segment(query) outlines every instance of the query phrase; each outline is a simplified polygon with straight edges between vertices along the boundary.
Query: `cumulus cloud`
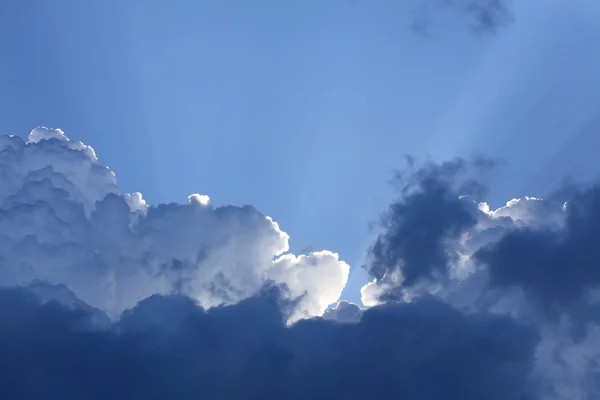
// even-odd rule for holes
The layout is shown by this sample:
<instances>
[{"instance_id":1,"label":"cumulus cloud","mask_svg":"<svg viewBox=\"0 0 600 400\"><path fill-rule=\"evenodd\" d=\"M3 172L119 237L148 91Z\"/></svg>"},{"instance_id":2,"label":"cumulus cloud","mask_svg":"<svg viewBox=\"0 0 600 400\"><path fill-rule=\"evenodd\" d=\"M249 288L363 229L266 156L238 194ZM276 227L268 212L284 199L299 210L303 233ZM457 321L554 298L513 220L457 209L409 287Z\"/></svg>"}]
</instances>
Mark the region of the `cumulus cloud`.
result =
<instances>
[{"instance_id":1,"label":"cumulus cloud","mask_svg":"<svg viewBox=\"0 0 600 400\"><path fill-rule=\"evenodd\" d=\"M423 165L410 175L400 197L384 215L382 229L367 257L366 269L374 279L361 289L363 303L372 306L397 300L418 301L419 297L433 295L464 311L508 316L537 330L541 338L536 350L534 376L538 383L538 397L546 399L585 399L597 397L600 355L594 347L599 340L600 261L597 248L600 226L600 186L594 185L556 192L569 195L559 200L555 195L546 200L530 197L508 201L505 206L492 210L487 203L474 201L457 176L465 172L462 167L470 163L462 161L448 164ZM415 270L418 278L407 285L403 276ZM414 257L406 255L414 247L426 250L414 252Z\"/></svg>"},{"instance_id":2,"label":"cumulus cloud","mask_svg":"<svg viewBox=\"0 0 600 400\"><path fill-rule=\"evenodd\" d=\"M140 193L119 193L114 172L100 163L91 147L68 138L59 129L37 128L32 131L27 142L16 136L4 136L0 141L0 267L0 281L4 286L23 285L34 280L42 280L54 284L64 284L86 303L106 311L112 318L152 294L184 294L192 297L205 307L235 303L256 293L270 279L287 288L286 294L299 300L294 319L321 315L329 304L336 302L347 280L350 267L331 252L317 252L298 256L287 254L289 237L272 219L251 207L213 207L207 195L191 194L186 204L170 204L148 205Z\"/></svg>"},{"instance_id":3,"label":"cumulus cloud","mask_svg":"<svg viewBox=\"0 0 600 400\"><path fill-rule=\"evenodd\" d=\"M183 204L148 204L140 193L120 193L114 172L102 165L91 147L67 138L61 130L39 128L32 131L27 142L15 136L0 137L0 347L0 393L4 398L125 399L180 398L408 398L419 400L447 398L517 400L587 400L600 397L600 351L600 281L597 239L600 235L600 185L573 187L545 199L527 197L508 201L504 206L493 210L485 201L487 183L481 173L494 165L485 160L417 164L412 158L396 180L400 193L384 213L364 264L372 280L360 290L366 307L339 300L351 268L332 251L313 251L297 255L289 253L289 236L271 218L249 206L215 206L207 194L191 194Z\"/></svg>"},{"instance_id":4,"label":"cumulus cloud","mask_svg":"<svg viewBox=\"0 0 600 400\"><path fill-rule=\"evenodd\" d=\"M27 142L23 141L19 136L2 136L0 140L0 183L2 184L0 192L0 201L6 200L10 196L17 196L28 190L27 185L34 186L46 180L52 184L53 189L64 191L70 198L79 203L87 213L91 212L96 202L103 199L107 193L114 193L118 191L115 174L108 168L100 164L92 148L81 143L69 140L62 131L45 128L37 128L32 131Z\"/></svg>"},{"instance_id":5,"label":"cumulus cloud","mask_svg":"<svg viewBox=\"0 0 600 400\"><path fill-rule=\"evenodd\" d=\"M300 319L323 314L329 305L336 302L339 298L348 278L350 267L346 264L340 264L337 254L327 251L322 251L298 256L288 254L281 256L274 262L274 266L269 272L268 276L273 282L280 283L285 287L285 292L292 298L297 299L294 311L290 318L290 323Z\"/></svg>"},{"instance_id":6,"label":"cumulus cloud","mask_svg":"<svg viewBox=\"0 0 600 400\"><path fill-rule=\"evenodd\" d=\"M345 323L352 323L359 322L362 317L363 309L358 305L351 302L345 301L341 301L336 304L336 306L328 309L323 315L324 319L332 320Z\"/></svg>"}]
</instances>

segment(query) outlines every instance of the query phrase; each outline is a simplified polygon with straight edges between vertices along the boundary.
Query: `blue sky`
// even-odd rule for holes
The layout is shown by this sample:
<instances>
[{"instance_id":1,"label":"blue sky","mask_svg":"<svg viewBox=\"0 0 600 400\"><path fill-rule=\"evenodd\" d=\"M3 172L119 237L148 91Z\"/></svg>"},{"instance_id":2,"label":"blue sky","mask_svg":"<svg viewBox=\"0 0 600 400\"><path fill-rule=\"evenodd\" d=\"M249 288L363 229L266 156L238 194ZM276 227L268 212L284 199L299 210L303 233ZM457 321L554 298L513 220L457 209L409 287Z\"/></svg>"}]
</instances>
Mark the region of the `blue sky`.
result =
<instances>
[{"instance_id":1,"label":"blue sky","mask_svg":"<svg viewBox=\"0 0 600 400\"><path fill-rule=\"evenodd\" d=\"M315 0L302 2L264 1L202 1L3 2L0 8L0 132L24 135L37 125L60 127L71 137L93 146L104 164L115 170L123 191L141 191L150 203L184 201L191 192L208 193L215 204L251 204L276 220L291 237L292 251L327 249L338 252L354 269L344 297L357 301L365 276L358 268L366 245L371 241L368 225L389 202L392 191L388 183L404 154L439 159L480 154L503 159L507 164L494 173L490 201L496 206L511 198L527 195L542 196L567 174L589 179L597 175L600 120L600 67L598 1L580 1L575 8L564 2L520 2L512 7L514 21L492 34L473 34L460 11L432 7L428 36L417 35L409 30L416 2L344 0L324 2Z\"/></svg>"}]
</instances>

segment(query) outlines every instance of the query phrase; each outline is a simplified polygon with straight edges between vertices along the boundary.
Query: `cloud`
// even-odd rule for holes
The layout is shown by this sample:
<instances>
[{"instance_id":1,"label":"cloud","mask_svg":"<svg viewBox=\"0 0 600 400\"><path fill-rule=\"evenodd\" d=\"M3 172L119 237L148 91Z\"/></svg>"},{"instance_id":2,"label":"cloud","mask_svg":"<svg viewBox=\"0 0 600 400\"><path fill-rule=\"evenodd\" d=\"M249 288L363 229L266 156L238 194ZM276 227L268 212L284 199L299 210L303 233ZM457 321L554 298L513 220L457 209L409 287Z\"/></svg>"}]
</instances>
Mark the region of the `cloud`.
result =
<instances>
[{"instance_id":1,"label":"cloud","mask_svg":"<svg viewBox=\"0 0 600 400\"><path fill-rule=\"evenodd\" d=\"M148 205L140 193L120 193L114 172L101 164L91 146L71 140L58 129L38 128L32 131L27 142L15 136L3 136L0 141L0 281L4 286L23 285L35 280L65 285L85 302L106 312L113 318L152 294L184 294L192 297L205 307L234 303L254 295L266 282L273 280L287 288L286 295L299 299L293 319L322 315L328 305L337 301L348 278L349 268L335 253L324 251L295 256L287 253L289 237L272 219L251 207L214 207L207 195L191 194L186 204Z\"/></svg>"},{"instance_id":2,"label":"cloud","mask_svg":"<svg viewBox=\"0 0 600 400\"><path fill-rule=\"evenodd\" d=\"M450 265L459 256L448 249L447 242L458 240L463 233L476 224L476 209L468 199L461 198L455 188L456 180L466 167L466 163L462 159L438 165L429 163L415 170L401 173L400 177L404 184L400 198L392 204L382 218L382 230L369 250L368 258L365 267L370 275L388 289L379 295L397 299L403 296L402 289L410 288L427 281L433 281L447 276Z\"/></svg>"},{"instance_id":3,"label":"cloud","mask_svg":"<svg viewBox=\"0 0 600 400\"><path fill-rule=\"evenodd\" d=\"M323 315L324 319L332 320L344 323L354 323L359 322L362 316L364 310L359 306L351 302L345 301L340 301L336 306L328 309Z\"/></svg>"},{"instance_id":4,"label":"cloud","mask_svg":"<svg viewBox=\"0 0 600 400\"><path fill-rule=\"evenodd\" d=\"M538 331L541 339L536 348L534 379L538 383L537 396L544 399L594 399L600 395L598 363L600 356L595 346L600 340L599 310L600 292L599 260L596 240L600 235L600 185L573 187L555 192L546 200L531 197L509 200L505 206L493 210L484 202L478 202L462 191L470 185L463 185L457 177L468 175L468 168L480 168L476 163L455 162L420 166L404 180L400 198L393 203L385 217L382 231L375 240L375 245L384 241L385 245L368 255L366 264L373 280L361 289L364 305L374 306L399 300L409 302L432 295L463 311L508 316ZM414 236L418 237L418 247L427 251L414 252L418 257L406 257L403 252ZM402 278L410 268L419 279L407 286ZM471 215L470 223L462 225L462 215ZM448 204L462 205L449 208Z\"/></svg>"},{"instance_id":5,"label":"cloud","mask_svg":"<svg viewBox=\"0 0 600 400\"><path fill-rule=\"evenodd\" d=\"M383 215L379 231L367 255L365 267L373 280L362 288L362 299L367 306L401 298L407 300L416 295L423 294L448 295L456 290L461 291L472 277L483 291L489 286L489 275L494 270L483 267L483 253L519 232L532 230L558 236L564 231L568 215L563 202L527 197L508 201L505 206L492 211L487 203L474 201L478 195L486 192L486 186L477 179L486 177L483 173L492 166L477 159L471 162L459 159L439 164L429 162L418 166L413 160L407 169L399 173L400 195ZM506 271L505 263L513 264L511 260L500 260L497 264L499 270ZM515 253L509 250L510 254L528 254L523 249Z\"/></svg>"},{"instance_id":6,"label":"cloud","mask_svg":"<svg viewBox=\"0 0 600 400\"><path fill-rule=\"evenodd\" d=\"M100 164L92 148L79 142L72 141L65 137L62 131L43 128L37 128L32 131L27 143L17 136L2 136L0 140L0 153L2 157L0 164L0 180L2 184L0 194L0 202L10 196L16 196L28 184L34 185L47 179L56 190L63 190L68 196L82 205L87 214L94 208L95 202L101 200L109 193L114 193L118 191L115 174L106 167Z\"/></svg>"},{"instance_id":7,"label":"cloud","mask_svg":"<svg viewBox=\"0 0 600 400\"><path fill-rule=\"evenodd\" d=\"M102 165L91 147L67 138L62 131L38 127L26 141L14 136L0 136L0 353L0 394L7 398L249 398L358 398L580 400L599 397L600 289L600 254L595 246L600 233L600 185L572 186L545 199L529 197L511 200L496 210L484 202L488 186L485 173L496 164L484 159L418 163L409 157L408 166L397 174L398 196L384 213L363 264L372 280L360 290L367 309L339 299L351 268L330 250L290 254L289 237L273 219L250 206L216 206L206 194L191 194L183 204L148 204L140 193L120 193L114 172Z\"/></svg>"},{"instance_id":8,"label":"cloud","mask_svg":"<svg viewBox=\"0 0 600 400\"><path fill-rule=\"evenodd\" d=\"M290 323L302 318L307 318L318 315L322 315L330 304L335 303L339 298L348 278L350 267L345 264L340 264L337 254L327 251L322 251L298 256L289 253L280 257L274 262L273 268L269 271L268 276L273 282L282 284L284 288L284 293L288 293L290 298L297 299L294 311L290 316Z\"/></svg>"},{"instance_id":9,"label":"cloud","mask_svg":"<svg viewBox=\"0 0 600 400\"><path fill-rule=\"evenodd\" d=\"M420 35L428 35L431 26L434 22L437 15L444 12L460 16L463 23L465 23L470 31L476 34L484 34L495 33L503 26L513 21L513 17L506 0L431 0L420 4L413 12L410 27L412 31Z\"/></svg>"},{"instance_id":10,"label":"cloud","mask_svg":"<svg viewBox=\"0 0 600 400\"><path fill-rule=\"evenodd\" d=\"M435 299L424 299L416 303L383 306L366 310L360 323L347 324L321 319L305 320L288 327L281 312L282 307L276 291L267 291L234 305L203 310L185 296L152 296L128 311L110 328L102 330L82 329L80 322L88 315L85 310L68 308L55 302L42 303L27 289L2 289L0 293L0 352L0 393L4 398L123 399L160 399L285 398L293 399L344 398L348 399L369 398L394 399L400 396L421 399L447 398L504 400L524 398L531 389L529 380L536 334L505 317L464 314Z\"/></svg>"},{"instance_id":11,"label":"cloud","mask_svg":"<svg viewBox=\"0 0 600 400\"><path fill-rule=\"evenodd\" d=\"M477 260L489 268L492 286L519 286L546 307L557 306L571 306L585 300L585 296L593 289L600 285L600 252L597 241L600 236L600 185L594 185L578 192L565 204L564 226L559 229L549 229L545 227L523 227L504 235L502 239L479 250L475 255Z\"/></svg>"}]
</instances>

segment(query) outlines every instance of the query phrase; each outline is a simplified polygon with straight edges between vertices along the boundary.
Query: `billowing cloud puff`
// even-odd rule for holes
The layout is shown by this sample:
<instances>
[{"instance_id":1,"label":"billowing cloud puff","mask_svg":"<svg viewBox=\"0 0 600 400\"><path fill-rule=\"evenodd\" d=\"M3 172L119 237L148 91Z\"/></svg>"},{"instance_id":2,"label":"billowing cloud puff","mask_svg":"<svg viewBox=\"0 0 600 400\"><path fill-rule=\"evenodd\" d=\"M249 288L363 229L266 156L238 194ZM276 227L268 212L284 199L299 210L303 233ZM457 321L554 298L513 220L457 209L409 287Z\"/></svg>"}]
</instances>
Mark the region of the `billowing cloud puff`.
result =
<instances>
[{"instance_id":1,"label":"billowing cloud puff","mask_svg":"<svg viewBox=\"0 0 600 400\"><path fill-rule=\"evenodd\" d=\"M306 318L317 315L322 315L326 310L328 306L338 300L345 285L349 274L349 266L339 262L337 254L328 251L312 252L308 255L301 255L297 257L292 254L287 254L280 257L274 262L274 267L270 270L268 275L271 280L284 285L291 298L298 299L294 312L290 317L292 322L302 318Z\"/></svg>"},{"instance_id":2,"label":"billowing cloud puff","mask_svg":"<svg viewBox=\"0 0 600 400\"><path fill-rule=\"evenodd\" d=\"M113 317L152 294L188 294L205 307L235 303L256 293L270 279L286 287L287 296L298 299L293 319L322 315L329 304L336 302L347 280L349 267L332 252L318 252L298 256L287 254L289 237L273 220L251 207L212 207L207 195L191 194L187 204L163 204L150 207L139 193L119 194L114 173L100 164L92 148L69 139L59 130L37 128L32 131L27 142L16 136L3 136L0 141L0 281L4 286L21 285L36 280L65 285L83 301L106 312Z\"/></svg>"},{"instance_id":3,"label":"billowing cloud puff","mask_svg":"<svg viewBox=\"0 0 600 400\"><path fill-rule=\"evenodd\" d=\"M323 318L340 322L348 323L359 322L362 317L363 309L359 306L351 302L345 301L341 301L334 307L330 308L324 313Z\"/></svg>"},{"instance_id":4,"label":"billowing cloud puff","mask_svg":"<svg viewBox=\"0 0 600 400\"><path fill-rule=\"evenodd\" d=\"M118 191L115 174L106 167L99 164L95 154L92 148L81 143L69 140L62 131L43 128L37 128L32 131L28 142L23 141L19 136L1 136L0 141L0 201L6 200L10 196L25 196L33 191L31 187L43 181L49 181L54 189L66 192L70 198L76 201L88 213L93 209L95 202L101 200L109 193L114 193ZM27 200L34 201L31 197Z\"/></svg>"}]
</instances>

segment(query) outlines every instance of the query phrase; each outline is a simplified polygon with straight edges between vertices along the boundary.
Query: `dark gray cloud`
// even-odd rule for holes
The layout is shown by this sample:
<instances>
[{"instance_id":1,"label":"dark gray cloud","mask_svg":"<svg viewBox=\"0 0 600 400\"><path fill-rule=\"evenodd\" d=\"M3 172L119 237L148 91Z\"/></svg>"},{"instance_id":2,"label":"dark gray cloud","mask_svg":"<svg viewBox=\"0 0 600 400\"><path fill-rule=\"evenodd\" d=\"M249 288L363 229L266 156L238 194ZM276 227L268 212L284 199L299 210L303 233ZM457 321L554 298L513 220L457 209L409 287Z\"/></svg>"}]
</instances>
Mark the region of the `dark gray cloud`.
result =
<instances>
[{"instance_id":1,"label":"dark gray cloud","mask_svg":"<svg viewBox=\"0 0 600 400\"><path fill-rule=\"evenodd\" d=\"M41 303L34 293L25 289L0 289L0 397L14 399L222 399L226 398L253 399L277 398L300 399L360 398L437 400L441 398L458 398L466 400L524 399L532 388L529 380L536 334L504 317L485 315L466 315L437 300L427 298L412 304L396 304L368 309L359 323L344 324L322 319L305 320L287 328L277 292L272 290L234 305L204 310L184 296L150 297L128 312L112 328L101 330L82 329L80 323L90 311L79 308L72 309L53 301Z\"/></svg>"},{"instance_id":2,"label":"dark gray cloud","mask_svg":"<svg viewBox=\"0 0 600 400\"><path fill-rule=\"evenodd\" d=\"M517 229L506 234L498 242L485 247L476 253L476 259L487 266L490 272L492 285L501 287L512 286L519 286L544 306L572 306L580 303L589 292L600 284L600 185L593 186L575 191L571 190L572 197L566 204L566 217L564 227L559 230L528 228Z\"/></svg>"},{"instance_id":3,"label":"dark gray cloud","mask_svg":"<svg viewBox=\"0 0 600 400\"><path fill-rule=\"evenodd\" d=\"M382 230L369 250L368 260L365 267L371 276L380 281L395 281L393 285L403 288L410 287L425 280L432 280L446 275L450 264L457 256L448 250L447 241L458 239L461 234L476 224L476 210L470 200L459 197L461 193L457 191L458 178L466 172L468 164L463 160L460 159L442 164L428 163L415 169L414 168L398 173L402 185L400 198L392 204L382 218ZM395 295L390 291L389 296Z\"/></svg>"}]
</instances>

